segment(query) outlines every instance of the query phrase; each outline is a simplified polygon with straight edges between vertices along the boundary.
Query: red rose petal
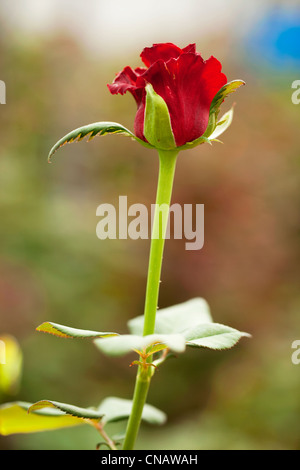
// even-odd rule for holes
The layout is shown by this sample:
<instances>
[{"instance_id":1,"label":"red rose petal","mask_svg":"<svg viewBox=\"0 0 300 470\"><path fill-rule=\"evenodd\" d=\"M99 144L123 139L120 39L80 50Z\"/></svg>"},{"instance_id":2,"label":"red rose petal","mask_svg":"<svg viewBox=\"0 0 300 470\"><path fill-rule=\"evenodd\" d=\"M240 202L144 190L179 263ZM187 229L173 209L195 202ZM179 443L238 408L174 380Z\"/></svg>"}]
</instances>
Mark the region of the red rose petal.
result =
<instances>
[{"instance_id":1,"label":"red rose petal","mask_svg":"<svg viewBox=\"0 0 300 470\"><path fill-rule=\"evenodd\" d=\"M134 70L131 67L127 66L117 75L112 84L108 84L108 88L112 94L117 94L119 93L123 95L128 91L131 92L136 100L138 106L142 99L143 94L143 90L145 86L145 82L140 80L141 73L143 73L146 69L142 68L138 68Z\"/></svg>"},{"instance_id":2,"label":"red rose petal","mask_svg":"<svg viewBox=\"0 0 300 470\"><path fill-rule=\"evenodd\" d=\"M156 61L142 76L151 83L154 89L165 101L168 107L171 119L172 128L177 146L183 145L200 137L205 131L208 124L210 104L213 98L218 91L227 81L226 77L221 71L221 65L219 61L213 57L204 62L200 54L184 53L176 59L170 59L167 64L161 60Z\"/></svg>"},{"instance_id":3,"label":"red rose petal","mask_svg":"<svg viewBox=\"0 0 300 470\"><path fill-rule=\"evenodd\" d=\"M194 43L192 44L190 44L184 48L182 50L183 53L187 52L196 53L200 55L200 54L196 52L196 44Z\"/></svg>"},{"instance_id":4,"label":"red rose petal","mask_svg":"<svg viewBox=\"0 0 300 470\"><path fill-rule=\"evenodd\" d=\"M142 60L147 67L149 67L153 64L158 60L162 60L166 62L172 58L178 58L182 52L182 49L171 43L164 43L162 44L155 44L149 48L145 48L140 55Z\"/></svg>"}]
</instances>

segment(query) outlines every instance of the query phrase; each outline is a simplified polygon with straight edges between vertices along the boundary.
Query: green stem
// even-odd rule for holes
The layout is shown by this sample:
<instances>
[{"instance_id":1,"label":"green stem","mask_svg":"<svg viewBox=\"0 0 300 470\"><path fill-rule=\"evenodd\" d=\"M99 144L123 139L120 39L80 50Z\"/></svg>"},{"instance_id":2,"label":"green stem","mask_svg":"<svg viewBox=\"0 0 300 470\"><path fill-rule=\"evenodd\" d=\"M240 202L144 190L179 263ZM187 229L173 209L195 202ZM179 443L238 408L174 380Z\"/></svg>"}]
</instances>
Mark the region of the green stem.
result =
<instances>
[{"instance_id":1,"label":"green stem","mask_svg":"<svg viewBox=\"0 0 300 470\"><path fill-rule=\"evenodd\" d=\"M144 327L143 334L144 336L153 334L155 329L155 322L158 300L165 237L168 220L175 170L178 151L167 151L159 150L159 176L157 190L155 211L152 232L148 272L146 292L144 316ZM146 401L152 375L151 365L146 369L140 366L137 373L132 410L128 422L123 449L128 451L133 449L140 425L144 405ZM165 208L160 206L165 205ZM148 361L151 362L151 357Z\"/></svg>"},{"instance_id":2,"label":"green stem","mask_svg":"<svg viewBox=\"0 0 300 470\"><path fill-rule=\"evenodd\" d=\"M124 442L123 446L123 450L133 450L140 425L144 404L145 404L150 384L151 378L147 371L143 370L141 366L139 366L135 386L133 398L133 403L131 413L128 421L126 433Z\"/></svg>"},{"instance_id":3,"label":"green stem","mask_svg":"<svg viewBox=\"0 0 300 470\"><path fill-rule=\"evenodd\" d=\"M170 204L174 178L176 163L178 152L164 151L159 151L159 160L160 164L156 200L156 204L152 231L152 235L149 260L148 274L146 292L144 316L144 336L149 335L154 333L159 291L160 280L162 263L166 229L168 220L169 210L160 212L159 207L164 204L169 208Z\"/></svg>"}]
</instances>

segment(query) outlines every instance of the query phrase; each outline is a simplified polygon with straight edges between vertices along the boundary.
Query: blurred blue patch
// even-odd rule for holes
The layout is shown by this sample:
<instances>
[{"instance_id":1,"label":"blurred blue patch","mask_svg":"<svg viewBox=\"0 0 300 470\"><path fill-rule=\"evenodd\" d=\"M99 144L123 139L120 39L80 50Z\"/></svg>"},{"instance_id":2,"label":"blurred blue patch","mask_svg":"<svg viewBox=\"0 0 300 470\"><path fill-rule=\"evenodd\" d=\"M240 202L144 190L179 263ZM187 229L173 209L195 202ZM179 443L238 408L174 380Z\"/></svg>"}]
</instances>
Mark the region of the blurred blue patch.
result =
<instances>
[{"instance_id":1,"label":"blurred blue patch","mask_svg":"<svg viewBox=\"0 0 300 470\"><path fill-rule=\"evenodd\" d=\"M290 8L282 6L270 9L261 20L249 32L245 40L247 59L251 61L251 65L259 66L264 68L264 72L274 73L274 69L280 75L286 75L300 70L300 8Z\"/></svg>"}]
</instances>

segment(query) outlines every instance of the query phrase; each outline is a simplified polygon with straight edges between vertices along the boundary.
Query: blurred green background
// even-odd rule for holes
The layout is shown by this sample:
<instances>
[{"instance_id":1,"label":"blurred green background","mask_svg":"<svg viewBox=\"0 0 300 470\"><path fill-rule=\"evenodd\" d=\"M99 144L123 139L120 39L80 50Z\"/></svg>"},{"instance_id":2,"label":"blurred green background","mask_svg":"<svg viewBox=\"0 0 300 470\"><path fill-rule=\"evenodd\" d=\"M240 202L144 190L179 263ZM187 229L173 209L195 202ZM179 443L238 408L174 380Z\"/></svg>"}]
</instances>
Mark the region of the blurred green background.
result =
<instances>
[{"instance_id":1,"label":"blurred green background","mask_svg":"<svg viewBox=\"0 0 300 470\"><path fill-rule=\"evenodd\" d=\"M59 2L25 0L19 10L14 3L3 0L0 9L0 77L7 85L7 104L0 107L0 335L8 334L17 338L23 353L23 371L19 388L1 394L0 402L19 400L33 402L46 398L85 407L96 405L108 395L131 398L136 370L128 367L132 357L117 359L103 357L91 342L64 340L35 332L36 326L47 320L75 327L94 330L126 332L126 321L143 312L149 241L115 240L100 241L96 236L96 207L103 202L117 204L119 195L128 195L128 203L154 204L158 166L156 153L120 136L109 136L64 147L48 166L47 152L59 138L74 128L96 121L116 121L133 130L135 103L131 96L111 96L106 86L125 65L140 66L140 50L156 42L173 42L182 47L194 41L205 59L213 54L221 61L228 80L243 79L248 84L222 104L224 113L236 101L234 122L222 139L224 144L204 145L180 154L176 174L173 202L205 205L205 244L201 251L185 251L185 240L171 240L166 243L159 304L163 308L201 295L209 302L214 320L251 333L253 337L227 352L189 350L186 354L166 363L153 380L148 402L168 413L168 422L162 429L143 425L138 444L140 449L300 449L300 367L291 363L291 342L300 338L299 245L300 174L299 145L299 107L291 102L292 82L300 78L299 53L299 9L294 2L256 1L242 5L235 1L195 2L152 2L151 8L140 2L104 2ZM73 429L0 438L0 449L94 449L99 439L94 430L84 426Z\"/></svg>"}]
</instances>

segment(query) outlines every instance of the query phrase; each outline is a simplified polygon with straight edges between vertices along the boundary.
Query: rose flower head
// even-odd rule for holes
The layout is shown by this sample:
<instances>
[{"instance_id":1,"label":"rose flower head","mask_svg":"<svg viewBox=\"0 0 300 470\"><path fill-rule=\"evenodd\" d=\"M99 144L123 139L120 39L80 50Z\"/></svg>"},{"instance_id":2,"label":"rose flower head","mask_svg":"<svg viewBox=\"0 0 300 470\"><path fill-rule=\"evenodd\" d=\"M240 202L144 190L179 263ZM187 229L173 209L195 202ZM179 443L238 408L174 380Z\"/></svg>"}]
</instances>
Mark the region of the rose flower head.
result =
<instances>
[{"instance_id":1,"label":"rose flower head","mask_svg":"<svg viewBox=\"0 0 300 470\"><path fill-rule=\"evenodd\" d=\"M235 90L245 82L238 80L227 83L227 77L222 71L221 63L213 56L206 60L197 52L195 44L191 44L182 49L171 43L162 43L147 47L141 52L141 58L145 66L133 69L127 66L119 73L108 87L112 94L123 94L129 91L135 99L137 104L137 111L134 124L134 129L136 137L156 148L171 150L175 148L191 148L201 143L213 141L227 129L231 122L233 113L232 109L223 116L218 123L217 119L220 106L227 95Z\"/></svg>"}]
</instances>

